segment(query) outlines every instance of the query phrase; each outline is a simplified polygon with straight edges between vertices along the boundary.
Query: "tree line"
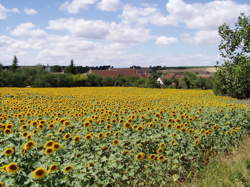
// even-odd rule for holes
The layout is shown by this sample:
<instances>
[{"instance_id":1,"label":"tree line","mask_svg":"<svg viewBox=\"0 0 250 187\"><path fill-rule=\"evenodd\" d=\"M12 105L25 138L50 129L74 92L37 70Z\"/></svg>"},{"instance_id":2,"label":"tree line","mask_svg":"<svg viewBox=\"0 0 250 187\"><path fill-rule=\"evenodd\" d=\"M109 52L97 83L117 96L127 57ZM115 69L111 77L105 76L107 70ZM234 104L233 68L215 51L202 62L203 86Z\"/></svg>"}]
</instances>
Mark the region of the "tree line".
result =
<instances>
[{"instance_id":1,"label":"tree line","mask_svg":"<svg viewBox=\"0 0 250 187\"><path fill-rule=\"evenodd\" d=\"M0 66L0 86L3 87L63 87L88 86L118 86L133 87L156 88L172 88L195 89L212 89L212 80L206 79L201 78L196 75L192 73L186 73L184 77L180 79L173 78L164 80L164 85L159 84L156 80L163 75L161 73L151 69L150 73L152 75L148 78L138 77L123 76L111 77L102 77L98 75L94 74L86 74L91 69L105 70L113 67L111 66L87 67L75 66L72 60L68 67L55 66L48 72L45 66L39 65L32 67L19 67L17 58L15 55L12 65L7 68L3 66Z\"/></svg>"}]
</instances>

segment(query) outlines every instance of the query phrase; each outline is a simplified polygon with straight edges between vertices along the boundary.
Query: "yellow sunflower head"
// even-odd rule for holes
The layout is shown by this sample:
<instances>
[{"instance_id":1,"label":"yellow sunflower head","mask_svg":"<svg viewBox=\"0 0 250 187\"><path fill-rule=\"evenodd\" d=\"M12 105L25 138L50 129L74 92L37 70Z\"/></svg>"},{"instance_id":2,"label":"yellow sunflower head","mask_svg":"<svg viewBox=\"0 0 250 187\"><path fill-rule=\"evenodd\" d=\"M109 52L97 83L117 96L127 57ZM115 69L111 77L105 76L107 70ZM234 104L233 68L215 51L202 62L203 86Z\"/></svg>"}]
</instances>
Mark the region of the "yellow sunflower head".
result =
<instances>
[{"instance_id":1,"label":"yellow sunflower head","mask_svg":"<svg viewBox=\"0 0 250 187\"><path fill-rule=\"evenodd\" d=\"M147 157L151 160L154 160L158 157L154 154L151 154Z\"/></svg>"},{"instance_id":2,"label":"yellow sunflower head","mask_svg":"<svg viewBox=\"0 0 250 187\"><path fill-rule=\"evenodd\" d=\"M35 146L35 142L34 141L31 141L27 142L24 146L25 151L26 150L30 150L31 148Z\"/></svg>"},{"instance_id":3,"label":"yellow sunflower head","mask_svg":"<svg viewBox=\"0 0 250 187\"><path fill-rule=\"evenodd\" d=\"M81 138L80 136L76 136L73 138L74 142L80 142Z\"/></svg>"},{"instance_id":4,"label":"yellow sunflower head","mask_svg":"<svg viewBox=\"0 0 250 187\"><path fill-rule=\"evenodd\" d=\"M115 145L119 145L120 141L119 143L119 140L116 139L112 141L112 144Z\"/></svg>"},{"instance_id":5,"label":"yellow sunflower head","mask_svg":"<svg viewBox=\"0 0 250 187\"><path fill-rule=\"evenodd\" d=\"M54 151L54 149L52 148L46 148L46 151L45 149L44 154L48 156L52 154Z\"/></svg>"},{"instance_id":6,"label":"yellow sunflower head","mask_svg":"<svg viewBox=\"0 0 250 187\"><path fill-rule=\"evenodd\" d=\"M4 134L10 134L11 133L11 129L7 128L4 130Z\"/></svg>"},{"instance_id":7,"label":"yellow sunflower head","mask_svg":"<svg viewBox=\"0 0 250 187\"><path fill-rule=\"evenodd\" d=\"M73 170L73 166L72 166L68 165L70 166L65 166L63 170L64 173L67 173Z\"/></svg>"},{"instance_id":8,"label":"yellow sunflower head","mask_svg":"<svg viewBox=\"0 0 250 187\"><path fill-rule=\"evenodd\" d=\"M159 155L157 158L157 160L163 161L167 159L166 158L164 155Z\"/></svg>"},{"instance_id":9,"label":"yellow sunflower head","mask_svg":"<svg viewBox=\"0 0 250 187\"><path fill-rule=\"evenodd\" d=\"M70 139L72 135L70 134L72 133L66 133L64 136L65 141L66 140Z\"/></svg>"},{"instance_id":10,"label":"yellow sunflower head","mask_svg":"<svg viewBox=\"0 0 250 187\"><path fill-rule=\"evenodd\" d=\"M6 148L3 152L4 155L7 156L11 156L15 151L13 147L9 148Z\"/></svg>"},{"instance_id":11,"label":"yellow sunflower head","mask_svg":"<svg viewBox=\"0 0 250 187\"><path fill-rule=\"evenodd\" d=\"M13 174L17 173L19 169L16 163L13 162L13 163L8 164L6 167L6 171L9 173Z\"/></svg>"},{"instance_id":12,"label":"yellow sunflower head","mask_svg":"<svg viewBox=\"0 0 250 187\"><path fill-rule=\"evenodd\" d=\"M58 143L54 143L53 146L54 151L55 150L59 150L61 147L62 146Z\"/></svg>"},{"instance_id":13,"label":"yellow sunflower head","mask_svg":"<svg viewBox=\"0 0 250 187\"><path fill-rule=\"evenodd\" d=\"M58 171L59 169L58 165L54 164L53 164L49 166L49 168L48 172L51 173Z\"/></svg>"},{"instance_id":14,"label":"yellow sunflower head","mask_svg":"<svg viewBox=\"0 0 250 187\"><path fill-rule=\"evenodd\" d=\"M138 160L143 160L145 157L145 153L141 152L139 153L134 157Z\"/></svg>"},{"instance_id":15,"label":"yellow sunflower head","mask_svg":"<svg viewBox=\"0 0 250 187\"><path fill-rule=\"evenodd\" d=\"M37 179L41 179L45 177L46 177L47 173L47 170L44 168L38 168L36 169L32 172L32 174L33 178Z\"/></svg>"},{"instance_id":16,"label":"yellow sunflower head","mask_svg":"<svg viewBox=\"0 0 250 187\"><path fill-rule=\"evenodd\" d=\"M44 144L45 148L53 147L54 141L50 140L48 141Z\"/></svg>"},{"instance_id":17,"label":"yellow sunflower head","mask_svg":"<svg viewBox=\"0 0 250 187\"><path fill-rule=\"evenodd\" d=\"M86 134L88 135L85 135L84 139L87 140L91 140L92 139L92 135L90 134Z\"/></svg>"},{"instance_id":18,"label":"yellow sunflower head","mask_svg":"<svg viewBox=\"0 0 250 187\"><path fill-rule=\"evenodd\" d=\"M158 150L157 148L157 153L159 154L165 151L164 150L163 148L159 148Z\"/></svg>"}]
</instances>

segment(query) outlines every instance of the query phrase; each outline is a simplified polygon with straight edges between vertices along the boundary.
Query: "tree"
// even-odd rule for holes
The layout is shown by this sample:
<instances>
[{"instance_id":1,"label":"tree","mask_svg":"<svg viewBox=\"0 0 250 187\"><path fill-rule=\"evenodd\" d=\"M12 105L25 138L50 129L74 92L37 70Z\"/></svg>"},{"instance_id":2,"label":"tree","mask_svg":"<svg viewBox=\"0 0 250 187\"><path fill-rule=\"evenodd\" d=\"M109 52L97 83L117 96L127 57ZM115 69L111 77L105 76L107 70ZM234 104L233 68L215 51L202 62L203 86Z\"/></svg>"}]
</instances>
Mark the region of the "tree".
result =
<instances>
[{"instance_id":1,"label":"tree","mask_svg":"<svg viewBox=\"0 0 250 187\"><path fill-rule=\"evenodd\" d=\"M62 72L62 67L58 65L55 65L51 67L51 72Z\"/></svg>"},{"instance_id":2,"label":"tree","mask_svg":"<svg viewBox=\"0 0 250 187\"><path fill-rule=\"evenodd\" d=\"M16 70L18 66L18 60L16 56L15 55L12 63L11 68L12 71L16 71Z\"/></svg>"},{"instance_id":3,"label":"tree","mask_svg":"<svg viewBox=\"0 0 250 187\"><path fill-rule=\"evenodd\" d=\"M223 58L224 58L224 62L221 66L217 66L217 71L214 77L214 90L215 94L222 95L226 95L238 98L246 98L250 97L250 17L248 17L243 14L241 14L238 19L238 21L232 29L226 24L221 25L219 28L219 34L221 37L221 41L219 45L219 49Z\"/></svg>"},{"instance_id":4,"label":"tree","mask_svg":"<svg viewBox=\"0 0 250 187\"><path fill-rule=\"evenodd\" d=\"M76 69L75 68L73 59L71 59L70 64L67 68L66 66L65 73L77 74L76 73Z\"/></svg>"}]
</instances>

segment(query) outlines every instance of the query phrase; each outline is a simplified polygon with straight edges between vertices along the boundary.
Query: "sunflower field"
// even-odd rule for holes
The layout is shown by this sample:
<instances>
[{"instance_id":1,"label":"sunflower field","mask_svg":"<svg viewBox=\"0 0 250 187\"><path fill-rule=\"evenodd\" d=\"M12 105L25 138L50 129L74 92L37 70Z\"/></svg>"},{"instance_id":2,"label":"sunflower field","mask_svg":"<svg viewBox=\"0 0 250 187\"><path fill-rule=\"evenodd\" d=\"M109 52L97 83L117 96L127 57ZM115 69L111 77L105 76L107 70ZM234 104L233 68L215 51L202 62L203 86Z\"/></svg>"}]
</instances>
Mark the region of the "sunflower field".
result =
<instances>
[{"instance_id":1,"label":"sunflower field","mask_svg":"<svg viewBox=\"0 0 250 187\"><path fill-rule=\"evenodd\" d=\"M210 159L220 152L229 152L233 147L237 146L248 132L250 121L250 107L239 103L238 105L234 99L226 97L214 96L212 91L163 89L127 88L86 88L0 88L0 187L25 186L99 186L164 185L181 182L191 177L202 168L207 165Z\"/></svg>"}]
</instances>

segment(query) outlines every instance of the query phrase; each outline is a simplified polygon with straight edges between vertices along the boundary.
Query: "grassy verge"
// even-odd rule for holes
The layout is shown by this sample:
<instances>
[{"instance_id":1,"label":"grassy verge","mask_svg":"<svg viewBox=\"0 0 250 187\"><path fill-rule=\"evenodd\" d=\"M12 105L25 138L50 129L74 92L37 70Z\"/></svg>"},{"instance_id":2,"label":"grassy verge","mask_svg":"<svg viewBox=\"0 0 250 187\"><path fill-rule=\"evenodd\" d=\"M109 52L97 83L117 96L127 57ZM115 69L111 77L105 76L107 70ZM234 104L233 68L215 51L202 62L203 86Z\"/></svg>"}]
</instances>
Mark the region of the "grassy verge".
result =
<instances>
[{"instance_id":1,"label":"grassy verge","mask_svg":"<svg viewBox=\"0 0 250 187\"><path fill-rule=\"evenodd\" d=\"M182 186L189 187L245 187L250 187L250 136L243 141L240 147L236 149L229 155L222 154L217 157L211 162L208 165L198 176L194 178L191 182ZM236 102L243 104L250 105L250 99L246 100L239 100Z\"/></svg>"},{"instance_id":2,"label":"grassy verge","mask_svg":"<svg viewBox=\"0 0 250 187\"><path fill-rule=\"evenodd\" d=\"M246 139L241 146L229 155L220 155L216 158L200 173L198 177L195 177L191 183L182 186L189 187L226 187L230 186L234 187L250 187L250 138L246 138Z\"/></svg>"}]
</instances>

